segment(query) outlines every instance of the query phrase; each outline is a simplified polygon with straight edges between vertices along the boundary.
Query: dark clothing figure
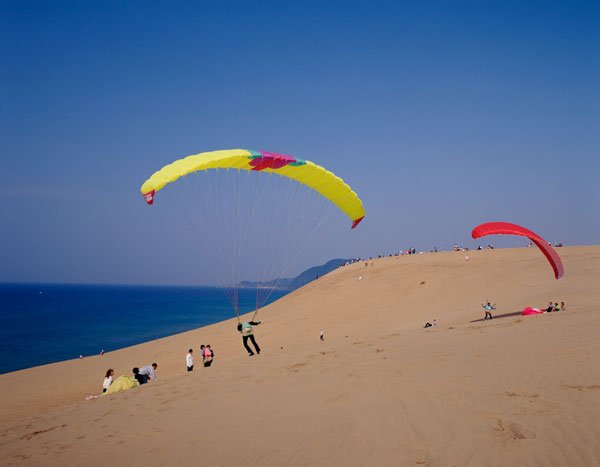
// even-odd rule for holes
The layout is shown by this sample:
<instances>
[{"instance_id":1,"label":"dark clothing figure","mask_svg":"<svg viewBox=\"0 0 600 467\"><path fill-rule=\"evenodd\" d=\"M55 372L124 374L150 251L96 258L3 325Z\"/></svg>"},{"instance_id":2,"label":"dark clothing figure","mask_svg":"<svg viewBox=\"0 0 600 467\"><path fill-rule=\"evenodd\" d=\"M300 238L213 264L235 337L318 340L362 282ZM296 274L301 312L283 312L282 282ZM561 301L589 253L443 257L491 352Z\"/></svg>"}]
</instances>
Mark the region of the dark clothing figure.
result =
<instances>
[{"instance_id":1,"label":"dark clothing figure","mask_svg":"<svg viewBox=\"0 0 600 467\"><path fill-rule=\"evenodd\" d=\"M249 340L251 341L255 349L257 354L260 354L260 348L257 343L255 339L253 334L249 334L251 335L244 335L243 338L243 344L245 348L248 352L250 356L254 356L254 353L250 347L247 342Z\"/></svg>"},{"instance_id":2,"label":"dark clothing figure","mask_svg":"<svg viewBox=\"0 0 600 467\"><path fill-rule=\"evenodd\" d=\"M248 352L249 356L253 356L254 352L253 351L248 344L248 339L252 342L257 354L260 354L260 348L257 343L254 337L253 332L252 326L260 324L260 322L248 321L250 322L238 323L237 328L238 332L242 333L243 340L243 344L245 348Z\"/></svg>"},{"instance_id":3,"label":"dark clothing figure","mask_svg":"<svg viewBox=\"0 0 600 467\"><path fill-rule=\"evenodd\" d=\"M134 376L134 378L137 380L140 385L145 384L148 382L148 376L144 374L140 374L139 372L139 368L136 367L132 369Z\"/></svg>"},{"instance_id":4,"label":"dark clothing figure","mask_svg":"<svg viewBox=\"0 0 600 467\"><path fill-rule=\"evenodd\" d=\"M433 325L431 323L427 322L426 324L425 322L424 328L432 327Z\"/></svg>"},{"instance_id":5,"label":"dark clothing figure","mask_svg":"<svg viewBox=\"0 0 600 467\"><path fill-rule=\"evenodd\" d=\"M146 375L142 375L138 373L138 374L135 375L135 379L138 381L140 385L142 384L146 384L148 381L148 376Z\"/></svg>"}]
</instances>

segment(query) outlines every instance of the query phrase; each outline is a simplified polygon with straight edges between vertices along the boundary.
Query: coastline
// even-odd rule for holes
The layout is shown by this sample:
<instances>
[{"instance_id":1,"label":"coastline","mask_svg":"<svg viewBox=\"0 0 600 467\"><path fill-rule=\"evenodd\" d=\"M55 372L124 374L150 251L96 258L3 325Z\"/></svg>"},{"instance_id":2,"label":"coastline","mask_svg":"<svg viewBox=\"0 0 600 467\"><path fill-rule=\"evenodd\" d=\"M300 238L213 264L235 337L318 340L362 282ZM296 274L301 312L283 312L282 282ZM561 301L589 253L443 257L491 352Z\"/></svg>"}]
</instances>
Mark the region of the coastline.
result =
<instances>
[{"instance_id":1,"label":"coastline","mask_svg":"<svg viewBox=\"0 0 600 467\"><path fill-rule=\"evenodd\" d=\"M590 465L600 460L600 449L595 441L600 435L600 370L596 364L600 355L600 292L596 285L600 276L600 246L561 248L566 274L563 280L555 282L541 253L528 249L501 249L470 253L451 252L376 259L372 269L359 263L336 270L262 309L256 335L264 353L251 359L245 354L233 319L83 360L67 361L0 375L1 454L10 464L57 465L102 462L102 452L110 451L113 463L131 465L177 463L184 465L425 465ZM89 401L84 400L86 394L98 394L105 369L111 366L118 375L154 361L159 362L158 383ZM216 353L214 366L185 374L185 352L209 342ZM526 317L514 314L525 307L546 303L549 299L567 302L567 312ZM479 303L489 298L498 303L495 320L483 322ZM423 323L437 317L435 329L422 329ZM243 441L245 450L231 448ZM318 341L321 328L326 340Z\"/></svg>"},{"instance_id":2,"label":"coastline","mask_svg":"<svg viewBox=\"0 0 600 467\"><path fill-rule=\"evenodd\" d=\"M109 352L187 331L229 319L235 315L226 294L220 288L205 286L190 287L170 286L124 286L76 284L1 284L0 297L3 307L0 317L0 350L3 356L0 366L0 374L23 369L73 359L81 355L86 358L100 354L102 350ZM239 305L241 310L253 310L254 290L244 290L239 293ZM283 292L276 291L271 295L270 300L279 298Z\"/></svg>"}]
</instances>

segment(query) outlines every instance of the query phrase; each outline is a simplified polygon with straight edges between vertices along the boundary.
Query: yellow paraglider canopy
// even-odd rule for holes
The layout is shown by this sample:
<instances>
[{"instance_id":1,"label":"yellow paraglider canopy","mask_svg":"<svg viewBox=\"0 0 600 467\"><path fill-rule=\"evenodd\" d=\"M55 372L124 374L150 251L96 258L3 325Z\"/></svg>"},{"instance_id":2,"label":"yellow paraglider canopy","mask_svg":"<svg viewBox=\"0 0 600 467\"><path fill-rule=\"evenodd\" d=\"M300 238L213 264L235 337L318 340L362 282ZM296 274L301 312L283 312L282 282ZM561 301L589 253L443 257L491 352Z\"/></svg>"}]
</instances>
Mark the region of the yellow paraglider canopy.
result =
<instances>
[{"instance_id":1,"label":"yellow paraglider canopy","mask_svg":"<svg viewBox=\"0 0 600 467\"><path fill-rule=\"evenodd\" d=\"M352 220L352 228L356 227L363 218L365 214L362 203L355 192L339 177L322 167L312 162L295 158L290 156L273 153L240 149L232 149L200 153L183 158L165 166L151 176L141 187L141 191L147 203L152 205L155 193L166 185L189 173L213 169L240 169L250 171L261 171L273 173L295 180L313 189L331 202Z\"/></svg>"},{"instance_id":2,"label":"yellow paraglider canopy","mask_svg":"<svg viewBox=\"0 0 600 467\"><path fill-rule=\"evenodd\" d=\"M108 395L124 390L130 389L139 385L136 379L130 376L125 375L121 375L113 381L107 390L103 395Z\"/></svg>"}]
</instances>

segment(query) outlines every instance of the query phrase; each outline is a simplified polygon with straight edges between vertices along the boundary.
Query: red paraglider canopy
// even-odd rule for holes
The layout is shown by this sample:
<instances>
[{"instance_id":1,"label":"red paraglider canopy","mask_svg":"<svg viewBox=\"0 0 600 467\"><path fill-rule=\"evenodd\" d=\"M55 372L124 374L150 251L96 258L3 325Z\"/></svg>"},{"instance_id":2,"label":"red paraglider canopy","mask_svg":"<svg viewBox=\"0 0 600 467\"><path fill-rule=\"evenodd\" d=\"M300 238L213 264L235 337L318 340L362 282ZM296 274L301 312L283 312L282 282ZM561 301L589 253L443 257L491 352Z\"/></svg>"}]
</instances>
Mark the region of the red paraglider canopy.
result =
<instances>
[{"instance_id":1,"label":"red paraglider canopy","mask_svg":"<svg viewBox=\"0 0 600 467\"><path fill-rule=\"evenodd\" d=\"M522 312L521 315L524 316L534 315L543 313L543 311L539 309L530 307L526 307Z\"/></svg>"},{"instance_id":2,"label":"red paraglider canopy","mask_svg":"<svg viewBox=\"0 0 600 467\"><path fill-rule=\"evenodd\" d=\"M548 242L531 230L515 224L504 222L491 222L479 225L472 230L472 237L475 239L489 235L515 235L527 237L539 248L549 261L553 269L555 277L558 281L564 274L562 262L556 251L552 248Z\"/></svg>"}]
</instances>

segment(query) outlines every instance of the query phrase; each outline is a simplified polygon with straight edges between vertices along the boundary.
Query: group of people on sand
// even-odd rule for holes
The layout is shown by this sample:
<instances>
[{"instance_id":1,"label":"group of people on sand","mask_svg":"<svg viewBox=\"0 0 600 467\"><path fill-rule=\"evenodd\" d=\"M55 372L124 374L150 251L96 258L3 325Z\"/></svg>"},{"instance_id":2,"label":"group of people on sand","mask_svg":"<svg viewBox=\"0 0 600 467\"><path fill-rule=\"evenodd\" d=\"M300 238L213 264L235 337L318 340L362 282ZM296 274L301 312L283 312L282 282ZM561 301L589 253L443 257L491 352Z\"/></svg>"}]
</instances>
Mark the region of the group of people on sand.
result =
<instances>
[{"instance_id":1,"label":"group of people on sand","mask_svg":"<svg viewBox=\"0 0 600 467\"><path fill-rule=\"evenodd\" d=\"M561 301L559 306L558 302L554 302L550 301L546 307L537 308L533 308L533 310L537 310L545 313L564 311L566 310L566 306L564 301ZM492 304L489 300L484 304L482 304L485 313L484 320L493 319L491 311L496 309L496 303Z\"/></svg>"},{"instance_id":2,"label":"group of people on sand","mask_svg":"<svg viewBox=\"0 0 600 467\"><path fill-rule=\"evenodd\" d=\"M237 330L242 336L244 347L250 356L260 354L261 350L254 336L253 327L262 323L261 322L252 320L245 322L238 322L237 326ZM133 377L127 376L120 376L119 378L128 380L130 384L127 388L131 387L136 385L136 380L138 385L142 385L152 381L157 381L156 371L158 366L157 362L140 368L136 367L133 368ZM210 367L214 360L214 352L209 344L205 345L200 345L200 354L202 357L204 367ZM103 394L108 392L114 381L115 371L110 367L106 372L103 384ZM191 347L186 356L186 366L188 373L194 370L194 353ZM251 348L248 342L249 340L254 349ZM323 332L321 332L321 340L323 340ZM93 398L98 396L89 396Z\"/></svg>"},{"instance_id":3,"label":"group of people on sand","mask_svg":"<svg viewBox=\"0 0 600 467\"><path fill-rule=\"evenodd\" d=\"M210 367L214 359L214 352L209 344L207 345L202 344L200 347L200 354L203 360L203 367ZM187 371L189 372L193 371L194 367L194 361L193 350L194 349L190 348L186 357L186 363Z\"/></svg>"},{"instance_id":4,"label":"group of people on sand","mask_svg":"<svg viewBox=\"0 0 600 467\"><path fill-rule=\"evenodd\" d=\"M148 383L150 381L157 381L156 371L158 366L157 362L150 365L147 365L140 368L139 367L135 367L132 369L133 377L137 382L140 385ZM113 383L115 373L113 369L109 368L106 372L105 377L103 383L103 388L102 392L103 394L107 392Z\"/></svg>"},{"instance_id":5,"label":"group of people on sand","mask_svg":"<svg viewBox=\"0 0 600 467\"><path fill-rule=\"evenodd\" d=\"M565 311L566 310L566 306L564 301L561 301L560 305L556 302L554 302L550 301L548 305L545 307L544 311L548 313L551 312Z\"/></svg>"}]
</instances>

